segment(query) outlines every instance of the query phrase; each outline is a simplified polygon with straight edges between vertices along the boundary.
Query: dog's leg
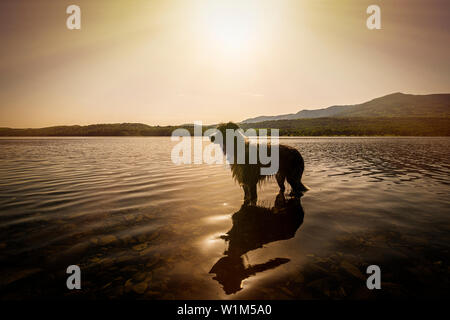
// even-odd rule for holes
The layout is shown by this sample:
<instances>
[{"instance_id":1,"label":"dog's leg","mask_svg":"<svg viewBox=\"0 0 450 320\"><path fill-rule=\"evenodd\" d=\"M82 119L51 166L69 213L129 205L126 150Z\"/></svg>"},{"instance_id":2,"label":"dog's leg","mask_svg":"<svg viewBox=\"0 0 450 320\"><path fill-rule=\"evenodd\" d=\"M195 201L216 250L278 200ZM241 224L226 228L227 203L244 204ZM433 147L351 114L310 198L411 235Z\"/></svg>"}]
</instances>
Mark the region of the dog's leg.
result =
<instances>
[{"instance_id":1,"label":"dog's leg","mask_svg":"<svg viewBox=\"0 0 450 320\"><path fill-rule=\"evenodd\" d=\"M308 190L302 183L300 179L301 179L301 174L292 174L288 176L287 175L287 180L289 184L290 184L292 188L292 192L290 194L291 196L298 197L302 195L302 193Z\"/></svg>"},{"instance_id":2,"label":"dog's leg","mask_svg":"<svg viewBox=\"0 0 450 320\"><path fill-rule=\"evenodd\" d=\"M254 185L250 185L250 194L251 204L256 205L257 199L257 184L252 184Z\"/></svg>"},{"instance_id":3,"label":"dog's leg","mask_svg":"<svg viewBox=\"0 0 450 320\"><path fill-rule=\"evenodd\" d=\"M279 209L285 207L286 202L285 197L283 192L280 192L276 197L275 201L274 206L275 209Z\"/></svg>"},{"instance_id":4,"label":"dog's leg","mask_svg":"<svg viewBox=\"0 0 450 320\"><path fill-rule=\"evenodd\" d=\"M249 186L244 184L243 186L242 184L242 186L244 190L244 205L248 205L250 203L251 197L250 190Z\"/></svg>"},{"instance_id":5,"label":"dog's leg","mask_svg":"<svg viewBox=\"0 0 450 320\"><path fill-rule=\"evenodd\" d=\"M280 192L283 193L285 192L285 178L286 178L284 174L279 171L276 175L276 179L278 184L280 188Z\"/></svg>"}]
</instances>

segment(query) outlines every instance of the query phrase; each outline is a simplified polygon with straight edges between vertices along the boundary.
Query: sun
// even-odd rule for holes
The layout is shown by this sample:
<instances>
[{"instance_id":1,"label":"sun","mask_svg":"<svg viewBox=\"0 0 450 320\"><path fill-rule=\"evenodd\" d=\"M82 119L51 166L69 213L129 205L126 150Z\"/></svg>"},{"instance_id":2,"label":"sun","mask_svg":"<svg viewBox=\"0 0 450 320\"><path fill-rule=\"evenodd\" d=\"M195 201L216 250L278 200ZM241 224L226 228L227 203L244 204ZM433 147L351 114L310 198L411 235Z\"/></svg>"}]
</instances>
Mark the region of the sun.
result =
<instances>
[{"instance_id":1,"label":"sun","mask_svg":"<svg viewBox=\"0 0 450 320\"><path fill-rule=\"evenodd\" d=\"M216 15L212 16L209 25L210 40L222 49L230 53L248 50L254 43L258 35L257 23L251 13L242 10L237 12L222 12Z\"/></svg>"},{"instance_id":2,"label":"sun","mask_svg":"<svg viewBox=\"0 0 450 320\"><path fill-rule=\"evenodd\" d=\"M205 32L207 46L211 46L225 54L233 55L249 51L256 48L263 34L264 20L257 2L251 1L243 1L239 2L230 0L231 1L207 1L208 5L203 7L202 18L202 27Z\"/></svg>"}]
</instances>

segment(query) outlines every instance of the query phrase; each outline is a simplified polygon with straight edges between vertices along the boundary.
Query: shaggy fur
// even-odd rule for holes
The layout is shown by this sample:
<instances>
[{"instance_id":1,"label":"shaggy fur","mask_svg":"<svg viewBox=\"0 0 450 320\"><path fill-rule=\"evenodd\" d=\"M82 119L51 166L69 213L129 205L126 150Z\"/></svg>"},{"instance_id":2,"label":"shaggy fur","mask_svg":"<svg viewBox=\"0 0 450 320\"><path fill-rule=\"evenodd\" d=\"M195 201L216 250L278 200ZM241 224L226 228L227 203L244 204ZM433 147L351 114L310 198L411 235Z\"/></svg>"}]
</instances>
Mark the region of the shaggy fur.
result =
<instances>
[{"instance_id":1,"label":"shaggy fur","mask_svg":"<svg viewBox=\"0 0 450 320\"><path fill-rule=\"evenodd\" d=\"M285 179L289 183L292 188L291 196L299 196L308 189L302 184L301 180L304 169L304 161L298 150L292 147L280 144L279 147L279 167L278 172L274 175L280 188L280 192L285 192ZM241 185L244 190L244 203L256 204L257 198L257 185L263 182L272 176L266 175L261 175L261 167L270 167L270 164L266 165L261 164L258 158L257 164L249 164L249 142L247 138L243 137L245 140L245 164L231 163L231 169L233 178ZM224 153L226 154L226 129L238 130L239 126L231 122L228 123L219 125L217 129L221 132L224 140L222 147ZM235 158L237 151L237 138L235 138L234 149ZM270 142L267 144L268 154L270 154L271 148ZM259 155L260 144L257 145ZM213 137L211 140L215 142Z\"/></svg>"}]
</instances>

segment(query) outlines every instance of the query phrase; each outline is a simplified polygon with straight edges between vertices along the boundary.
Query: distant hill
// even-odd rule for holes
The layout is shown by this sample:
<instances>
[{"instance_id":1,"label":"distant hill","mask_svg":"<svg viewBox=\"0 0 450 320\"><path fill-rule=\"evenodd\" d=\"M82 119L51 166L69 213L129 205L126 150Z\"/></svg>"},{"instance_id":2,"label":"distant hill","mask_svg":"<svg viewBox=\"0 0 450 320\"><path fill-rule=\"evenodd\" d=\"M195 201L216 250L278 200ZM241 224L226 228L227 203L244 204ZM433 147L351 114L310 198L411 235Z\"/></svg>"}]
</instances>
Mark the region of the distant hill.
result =
<instances>
[{"instance_id":1,"label":"distant hill","mask_svg":"<svg viewBox=\"0 0 450 320\"><path fill-rule=\"evenodd\" d=\"M246 130L250 128L257 129L279 129L279 136L450 136L450 117L438 118L416 117L395 117L383 118L379 117L365 118L361 117L345 118L330 118L295 119L293 120L280 120L241 124L241 127Z\"/></svg>"},{"instance_id":2,"label":"distant hill","mask_svg":"<svg viewBox=\"0 0 450 320\"><path fill-rule=\"evenodd\" d=\"M180 127L188 129L192 132L193 126L150 126L139 123L122 123L120 124L98 124L83 126L76 125L72 126L58 126L35 129L22 129L0 128L0 136L170 136L173 130Z\"/></svg>"},{"instance_id":3,"label":"distant hill","mask_svg":"<svg viewBox=\"0 0 450 320\"><path fill-rule=\"evenodd\" d=\"M314 110L302 110L294 114L287 114L275 116L261 116L244 120L240 123L256 123L266 121L282 120L305 119L332 117L348 118L359 117L369 118L376 117L390 118L391 117L420 117L435 118L450 117L450 94L412 95L413 94L394 93L361 104L353 105L331 106L327 108Z\"/></svg>"},{"instance_id":4,"label":"distant hill","mask_svg":"<svg viewBox=\"0 0 450 320\"><path fill-rule=\"evenodd\" d=\"M279 129L280 136L381 136L385 135L396 136L450 136L450 117L437 118L417 117L397 117L383 118L379 117L365 118L361 117L343 118L329 118L322 118L267 121L262 122L241 124L242 129ZM175 129L180 128L188 129L192 136L194 127L190 125L176 126L150 126L138 123L123 123L121 124L99 124L84 126L59 126L36 129L22 129L0 128L0 136L7 137L44 136L116 136L170 136ZM203 131L211 127L205 126Z\"/></svg>"}]
</instances>

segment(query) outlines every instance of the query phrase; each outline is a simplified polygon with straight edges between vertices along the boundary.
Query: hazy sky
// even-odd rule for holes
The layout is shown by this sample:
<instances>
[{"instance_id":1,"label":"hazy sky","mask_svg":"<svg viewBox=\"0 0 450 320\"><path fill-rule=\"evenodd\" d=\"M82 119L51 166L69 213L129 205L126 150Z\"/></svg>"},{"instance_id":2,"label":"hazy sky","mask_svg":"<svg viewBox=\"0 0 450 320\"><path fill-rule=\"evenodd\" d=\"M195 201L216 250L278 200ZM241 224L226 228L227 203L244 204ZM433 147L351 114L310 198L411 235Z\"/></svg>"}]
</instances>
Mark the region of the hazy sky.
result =
<instances>
[{"instance_id":1,"label":"hazy sky","mask_svg":"<svg viewBox=\"0 0 450 320\"><path fill-rule=\"evenodd\" d=\"M238 121L255 116L297 112L301 109L313 109L338 104L354 104L397 91L420 94L450 92L450 1L424 0L309 0L77 0L0 0L0 127L36 127L60 125L126 122L139 122L153 125L180 124L198 120L209 123L233 120ZM82 13L82 30L67 30L66 25L66 7L71 4L80 5ZM367 30L366 25L366 9L371 3L381 6L382 30Z\"/></svg>"}]
</instances>

